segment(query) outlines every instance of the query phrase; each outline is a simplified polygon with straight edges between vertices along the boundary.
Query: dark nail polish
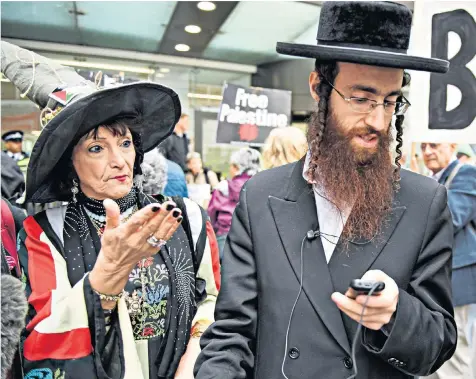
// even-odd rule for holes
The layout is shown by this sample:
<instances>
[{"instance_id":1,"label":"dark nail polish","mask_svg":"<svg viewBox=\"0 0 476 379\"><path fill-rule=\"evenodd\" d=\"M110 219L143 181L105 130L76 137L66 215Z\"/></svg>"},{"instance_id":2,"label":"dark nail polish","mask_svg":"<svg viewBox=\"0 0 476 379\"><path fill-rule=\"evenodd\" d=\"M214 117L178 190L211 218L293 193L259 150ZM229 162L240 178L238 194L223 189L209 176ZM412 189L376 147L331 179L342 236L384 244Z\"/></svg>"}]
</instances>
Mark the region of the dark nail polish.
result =
<instances>
[{"instance_id":1,"label":"dark nail polish","mask_svg":"<svg viewBox=\"0 0 476 379\"><path fill-rule=\"evenodd\" d=\"M183 218L183 216L179 216L177 219L178 224L179 223L182 222Z\"/></svg>"},{"instance_id":2,"label":"dark nail polish","mask_svg":"<svg viewBox=\"0 0 476 379\"><path fill-rule=\"evenodd\" d=\"M152 208L152 212L156 212L160 210L160 207L157 206L153 206Z\"/></svg>"},{"instance_id":3,"label":"dark nail polish","mask_svg":"<svg viewBox=\"0 0 476 379\"><path fill-rule=\"evenodd\" d=\"M174 218L176 218L182 213L178 210L175 210L172 214Z\"/></svg>"},{"instance_id":4,"label":"dark nail polish","mask_svg":"<svg viewBox=\"0 0 476 379\"><path fill-rule=\"evenodd\" d=\"M174 205L169 203L168 205L167 203L166 209L167 211L171 211L174 207Z\"/></svg>"}]
</instances>

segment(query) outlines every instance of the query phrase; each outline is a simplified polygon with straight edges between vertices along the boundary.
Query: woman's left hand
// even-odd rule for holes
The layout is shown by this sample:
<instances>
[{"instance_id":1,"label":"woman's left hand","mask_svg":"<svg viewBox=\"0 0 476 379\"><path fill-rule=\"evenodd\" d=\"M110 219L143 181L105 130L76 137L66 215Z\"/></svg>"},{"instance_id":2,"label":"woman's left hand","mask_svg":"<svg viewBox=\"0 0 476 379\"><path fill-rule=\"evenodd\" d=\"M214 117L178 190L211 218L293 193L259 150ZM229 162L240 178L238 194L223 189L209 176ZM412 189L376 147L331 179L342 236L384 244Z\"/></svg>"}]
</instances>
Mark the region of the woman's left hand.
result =
<instances>
[{"instance_id":1,"label":"woman's left hand","mask_svg":"<svg viewBox=\"0 0 476 379\"><path fill-rule=\"evenodd\" d=\"M185 353L182 357L178 368L174 377L174 379L194 379L193 369L197 358L201 350L199 342L201 340L198 338L191 338L188 344L187 349Z\"/></svg>"}]
</instances>

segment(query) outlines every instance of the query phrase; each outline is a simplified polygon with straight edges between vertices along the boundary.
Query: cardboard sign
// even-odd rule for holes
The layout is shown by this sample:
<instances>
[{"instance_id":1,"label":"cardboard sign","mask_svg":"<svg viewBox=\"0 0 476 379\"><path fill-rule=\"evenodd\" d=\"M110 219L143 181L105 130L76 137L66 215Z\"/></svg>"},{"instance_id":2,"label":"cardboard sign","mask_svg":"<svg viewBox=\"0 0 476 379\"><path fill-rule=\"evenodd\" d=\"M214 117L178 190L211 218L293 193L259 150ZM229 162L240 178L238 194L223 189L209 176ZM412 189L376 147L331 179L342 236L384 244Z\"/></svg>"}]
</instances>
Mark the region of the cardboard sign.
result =
<instances>
[{"instance_id":1,"label":"cardboard sign","mask_svg":"<svg viewBox=\"0 0 476 379\"><path fill-rule=\"evenodd\" d=\"M476 1L460 1L456 2L442 1L415 1L415 8L410 53L448 60L450 61L450 68L447 74L434 74L411 71L412 78L410 93L410 126L409 133L412 141L424 142L476 143Z\"/></svg>"},{"instance_id":2,"label":"cardboard sign","mask_svg":"<svg viewBox=\"0 0 476 379\"><path fill-rule=\"evenodd\" d=\"M229 84L225 84L223 92L223 98L218 116L217 143L238 144L253 146L261 146L273 128L289 126L291 121L291 91L257 88L250 88Z\"/></svg>"}]
</instances>

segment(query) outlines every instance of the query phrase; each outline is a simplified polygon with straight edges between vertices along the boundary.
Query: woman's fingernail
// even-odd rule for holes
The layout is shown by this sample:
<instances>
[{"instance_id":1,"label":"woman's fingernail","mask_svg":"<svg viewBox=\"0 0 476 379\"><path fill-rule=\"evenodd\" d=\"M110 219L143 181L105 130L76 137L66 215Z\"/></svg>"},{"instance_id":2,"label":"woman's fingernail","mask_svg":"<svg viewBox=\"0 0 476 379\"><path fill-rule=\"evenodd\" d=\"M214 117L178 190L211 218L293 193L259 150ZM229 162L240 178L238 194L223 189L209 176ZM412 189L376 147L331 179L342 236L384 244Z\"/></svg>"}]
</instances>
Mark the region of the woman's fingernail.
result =
<instances>
[{"instance_id":1,"label":"woman's fingernail","mask_svg":"<svg viewBox=\"0 0 476 379\"><path fill-rule=\"evenodd\" d=\"M177 219L178 224L179 223L182 222L183 218L183 216L179 216Z\"/></svg>"},{"instance_id":2,"label":"woman's fingernail","mask_svg":"<svg viewBox=\"0 0 476 379\"><path fill-rule=\"evenodd\" d=\"M153 206L152 208L152 212L156 212L160 210L160 207L158 206Z\"/></svg>"},{"instance_id":3,"label":"woman's fingernail","mask_svg":"<svg viewBox=\"0 0 476 379\"><path fill-rule=\"evenodd\" d=\"M175 210L172 214L174 218L176 218L182 213L178 210Z\"/></svg>"},{"instance_id":4,"label":"woman's fingernail","mask_svg":"<svg viewBox=\"0 0 476 379\"><path fill-rule=\"evenodd\" d=\"M174 205L170 203L168 205L167 203L166 209L167 211L171 211L174 207Z\"/></svg>"}]
</instances>

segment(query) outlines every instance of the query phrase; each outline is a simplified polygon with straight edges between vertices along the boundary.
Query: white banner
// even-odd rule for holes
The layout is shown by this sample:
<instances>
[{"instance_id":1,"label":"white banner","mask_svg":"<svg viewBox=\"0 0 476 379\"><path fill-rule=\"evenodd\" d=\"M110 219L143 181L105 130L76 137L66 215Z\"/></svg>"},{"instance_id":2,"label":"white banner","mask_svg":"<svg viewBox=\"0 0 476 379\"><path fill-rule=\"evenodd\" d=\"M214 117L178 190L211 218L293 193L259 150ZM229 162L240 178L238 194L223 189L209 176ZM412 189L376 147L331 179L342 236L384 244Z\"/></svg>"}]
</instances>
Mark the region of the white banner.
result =
<instances>
[{"instance_id":1,"label":"white banner","mask_svg":"<svg viewBox=\"0 0 476 379\"><path fill-rule=\"evenodd\" d=\"M412 34L409 54L445 59L450 61L450 69L447 74L434 74L412 71L412 77L409 100L412 104L409 111L409 121L410 127L407 135L411 141L466 143L476 143L476 1L426 1L416 0L415 4Z\"/></svg>"}]
</instances>

